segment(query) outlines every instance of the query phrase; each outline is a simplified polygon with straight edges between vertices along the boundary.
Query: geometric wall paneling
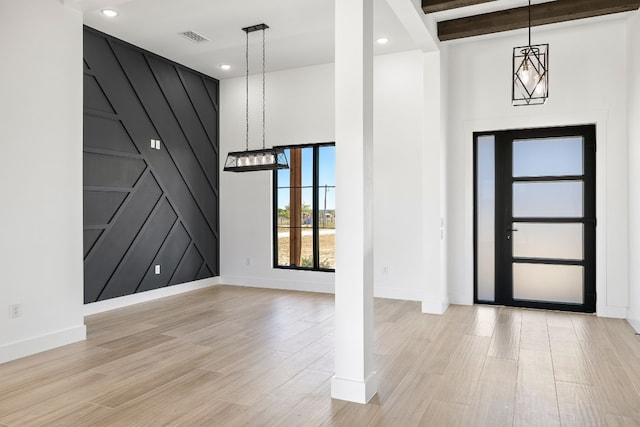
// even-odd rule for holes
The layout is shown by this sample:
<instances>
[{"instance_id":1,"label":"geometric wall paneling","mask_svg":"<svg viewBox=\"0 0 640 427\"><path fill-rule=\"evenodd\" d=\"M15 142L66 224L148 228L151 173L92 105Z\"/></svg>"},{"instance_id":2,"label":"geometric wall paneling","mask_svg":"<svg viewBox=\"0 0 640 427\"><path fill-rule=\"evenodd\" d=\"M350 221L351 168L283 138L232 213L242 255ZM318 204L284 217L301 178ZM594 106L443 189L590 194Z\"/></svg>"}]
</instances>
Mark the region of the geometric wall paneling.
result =
<instances>
[{"instance_id":1,"label":"geometric wall paneling","mask_svg":"<svg viewBox=\"0 0 640 427\"><path fill-rule=\"evenodd\" d=\"M84 33L85 81L90 88L88 97L97 97L101 100L85 99L85 232L90 231L86 239L90 242L95 228L105 227L104 232L95 239L85 258L85 302L91 302L219 275L218 118L218 81L86 27ZM107 191L118 192L126 198L113 210L119 197L108 195ZM160 140L160 149L150 148L150 139ZM155 265L160 265L160 274L156 274ZM133 179L136 171L141 177ZM112 111L98 111L107 107Z\"/></svg>"},{"instance_id":2,"label":"geometric wall paneling","mask_svg":"<svg viewBox=\"0 0 640 427\"><path fill-rule=\"evenodd\" d=\"M149 216L149 219L145 222L136 238L129 248L102 292L101 297L103 299L133 294L145 275L150 265L176 220L177 216L166 199L163 197Z\"/></svg>"},{"instance_id":3,"label":"geometric wall paneling","mask_svg":"<svg viewBox=\"0 0 640 427\"><path fill-rule=\"evenodd\" d=\"M211 143L212 147L217 155L217 146L212 142L217 140L218 131L217 126L217 122L208 118L217 116L218 112L218 108L217 103L213 102L202 79L198 76L192 73L183 72L182 70L178 70L179 76L199 118L201 123L205 130Z\"/></svg>"},{"instance_id":4,"label":"geometric wall paneling","mask_svg":"<svg viewBox=\"0 0 640 427\"><path fill-rule=\"evenodd\" d=\"M85 303L96 301L126 253L162 195L160 188L151 173L146 173L129 197L123 204L112 224L85 259Z\"/></svg>"},{"instance_id":5,"label":"geometric wall paneling","mask_svg":"<svg viewBox=\"0 0 640 427\"><path fill-rule=\"evenodd\" d=\"M84 258L89 253L98 239L104 231L104 229L84 229L83 232Z\"/></svg>"},{"instance_id":6,"label":"geometric wall paneling","mask_svg":"<svg viewBox=\"0 0 640 427\"><path fill-rule=\"evenodd\" d=\"M137 290L139 292L160 288L168 285L187 249L191 243L191 239L181 223L178 221L173 227L153 260L149 266L146 273ZM155 274L155 265L161 265L160 274ZM211 274L205 277L211 277Z\"/></svg>"},{"instance_id":7,"label":"geometric wall paneling","mask_svg":"<svg viewBox=\"0 0 640 427\"><path fill-rule=\"evenodd\" d=\"M95 148L104 150L115 151L122 153L140 154L128 133L126 131L121 121L109 119L88 113L84 115L83 139L85 148Z\"/></svg>"},{"instance_id":8,"label":"geometric wall paneling","mask_svg":"<svg viewBox=\"0 0 640 427\"><path fill-rule=\"evenodd\" d=\"M84 110L94 110L107 113L114 113L113 109L110 104L95 78L95 77L89 74L84 74L83 93Z\"/></svg>"},{"instance_id":9,"label":"geometric wall paneling","mask_svg":"<svg viewBox=\"0 0 640 427\"><path fill-rule=\"evenodd\" d=\"M170 138L170 141L175 141L181 136L192 150L194 154L181 160L185 162L195 159L199 164L198 170L203 171L206 178L209 182L211 190L216 194L217 162L217 157L210 140L194 107L183 83L174 67L167 63L150 57L147 62L158 84L159 91L155 95L162 95L175 120L164 125L172 124L172 130L177 134L176 138ZM165 116L170 111L158 111ZM160 135L165 133L160 129Z\"/></svg>"},{"instance_id":10,"label":"geometric wall paneling","mask_svg":"<svg viewBox=\"0 0 640 427\"><path fill-rule=\"evenodd\" d=\"M132 50L121 44L114 44L112 48L114 53L132 85L140 101L145 107L146 111L166 149L157 151L155 155L149 154L149 158L151 162L168 153L167 160L172 160L174 164L172 168L178 171L189 192L193 195L192 199L202 212L202 218L208 221L211 231L215 230L215 224L217 220L217 197L195 155L186 137L148 65L149 60L145 58L142 53Z\"/></svg>"},{"instance_id":11,"label":"geometric wall paneling","mask_svg":"<svg viewBox=\"0 0 640 427\"><path fill-rule=\"evenodd\" d=\"M203 259L195 245L191 244L180 261L178 266L173 276L170 280L170 284L177 284L192 280L196 278L203 264Z\"/></svg>"},{"instance_id":12,"label":"geometric wall paneling","mask_svg":"<svg viewBox=\"0 0 640 427\"><path fill-rule=\"evenodd\" d=\"M120 207L128 194L127 192L99 191L84 191L83 194L84 199L83 210L84 226L94 226L107 225Z\"/></svg>"},{"instance_id":13,"label":"geometric wall paneling","mask_svg":"<svg viewBox=\"0 0 640 427\"><path fill-rule=\"evenodd\" d=\"M139 159L115 156L84 151L84 167L83 174L85 187L102 187L131 188L138 180L146 168L145 160Z\"/></svg>"},{"instance_id":14,"label":"geometric wall paneling","mask_svg":"<svg viewBox=\"0 0 640 427\"><path fill-rule=\"evenodd\" d=\"M202 267L198 273L196 277L197 280L205 278L210 277L212 276L212 272L211 272L206 264L203 264Z\"/></svg>"}]
</instances>

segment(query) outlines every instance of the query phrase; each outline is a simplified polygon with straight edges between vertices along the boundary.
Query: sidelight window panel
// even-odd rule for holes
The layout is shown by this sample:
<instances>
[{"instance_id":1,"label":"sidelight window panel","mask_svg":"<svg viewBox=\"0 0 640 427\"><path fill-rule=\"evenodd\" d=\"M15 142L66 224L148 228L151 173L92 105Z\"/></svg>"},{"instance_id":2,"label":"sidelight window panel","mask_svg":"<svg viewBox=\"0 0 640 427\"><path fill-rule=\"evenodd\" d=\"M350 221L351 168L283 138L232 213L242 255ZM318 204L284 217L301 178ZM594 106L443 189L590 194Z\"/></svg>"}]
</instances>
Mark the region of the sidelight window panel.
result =
<instances>
[{"instance_id":1,"label":"sidelight window panel","mask_svg":"<svg viewBox=\"0 0 640 427\"><path fill-rule=\"evenodd\" d=\"M495 139L493 135L478 137L477 142L476 164L477 170L476 188L477 234L476 266L477 276L477 300L493 302L495 298Z\"/></svg>"}]
</instances>

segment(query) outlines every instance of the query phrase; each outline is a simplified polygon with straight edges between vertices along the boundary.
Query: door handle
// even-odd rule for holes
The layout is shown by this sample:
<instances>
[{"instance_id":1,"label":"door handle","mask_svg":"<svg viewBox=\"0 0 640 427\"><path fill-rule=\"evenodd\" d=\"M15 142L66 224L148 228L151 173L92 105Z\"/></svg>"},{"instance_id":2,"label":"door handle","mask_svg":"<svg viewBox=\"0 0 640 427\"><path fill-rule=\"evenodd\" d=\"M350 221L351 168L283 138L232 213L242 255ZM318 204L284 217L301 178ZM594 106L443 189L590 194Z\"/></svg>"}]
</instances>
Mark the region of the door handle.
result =
<instances>
[{"instance_id":1,"label":"door handle","mask_svg":"<svg viewBox=\"0 0 640 427\"><path fill-rule=\"evenodd\" d=\"M515 232L519 230L512 227L513 226L508 226L507 229L507 240L510 240L512 235L512 232Z\"/></svg>"}]
</instances>

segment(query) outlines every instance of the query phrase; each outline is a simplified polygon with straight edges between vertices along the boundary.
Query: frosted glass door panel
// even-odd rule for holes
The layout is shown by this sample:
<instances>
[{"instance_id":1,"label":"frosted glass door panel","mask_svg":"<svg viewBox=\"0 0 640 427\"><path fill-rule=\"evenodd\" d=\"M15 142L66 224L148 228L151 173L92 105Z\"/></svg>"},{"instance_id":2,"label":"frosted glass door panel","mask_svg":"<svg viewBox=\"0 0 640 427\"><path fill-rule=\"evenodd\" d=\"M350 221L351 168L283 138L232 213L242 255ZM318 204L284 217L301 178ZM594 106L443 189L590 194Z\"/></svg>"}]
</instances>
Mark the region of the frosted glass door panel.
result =
<instances>
[{"instance_id":1,"label":"frosted glass door panel","mask_svg":"<svg viewBox=\"0 0 640 427\"><path fill-rule=\"evenodd\" d=\"M555 217L583 217L583 181L557 181L555 182L519 182L513 183L513 217L540 217L544 218Z\"/></svg>"},{"instance_id":2,"label":"frosted glass door panel","mask_svg":"<svg viewBox=\"0 0 640 427\"><path fill-rule=\"evenodd\" d=\"M517 300L523 300L583 304L583 283L584 267L579 266L513 263L513 298Z\"/></svg>"},{"instance_id":3,"label":"frosted glass door panel","mask_svg":"<svg viewBox=\"0 0 640 427\"><path fill-rule=\"evenodd\" d=\"M495 302L495 141L493 136L484 136L477 139L477 187L476 191L477 197L477 300Z\"/></svg>"},{"instance_id":4,"label":"frosted glass door panel","mask_svg":"<svg viewBox=\"0 0 640 427\"><path fill-rule=\"evenodd\" d=\"M513 177L564 176L570 176L583 175L583 137L571 137L569 138L558 138L523 140L514 140L513 145Z\"/></svg>"},{"instance_id":5,"label":"frosted glass door panel","mask_svg":"<svg viewBox=\"0 0 640 427\"><path fill-rule=\"evenodd\" d=\"M513 257L582 260L583 258L583 224L574 224L524 223L514 223L513 228L518 231L513 231Z\"/></svg>"}]
</instances>

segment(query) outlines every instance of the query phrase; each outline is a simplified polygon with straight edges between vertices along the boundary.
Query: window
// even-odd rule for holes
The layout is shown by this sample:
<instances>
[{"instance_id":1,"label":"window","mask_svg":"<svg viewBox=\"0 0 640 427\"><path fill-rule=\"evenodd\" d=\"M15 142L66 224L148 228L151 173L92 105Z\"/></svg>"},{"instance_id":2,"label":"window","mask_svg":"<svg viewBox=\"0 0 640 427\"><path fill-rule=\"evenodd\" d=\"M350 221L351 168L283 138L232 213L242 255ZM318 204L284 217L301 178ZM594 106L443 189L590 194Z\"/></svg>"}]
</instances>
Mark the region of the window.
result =
<instances>
[{"instance_id":1,"label":"window","mask_svg":"<svg viewBox=\"0 0 640 427\"><path fill-rule=\"evenodd\" d=\"M284 147L290 169L274 171L274 187L273 191L274 203L274 267L283 268L335 271L335 147L333 143L319 144Z\"/></svg>"}]
</instances>

